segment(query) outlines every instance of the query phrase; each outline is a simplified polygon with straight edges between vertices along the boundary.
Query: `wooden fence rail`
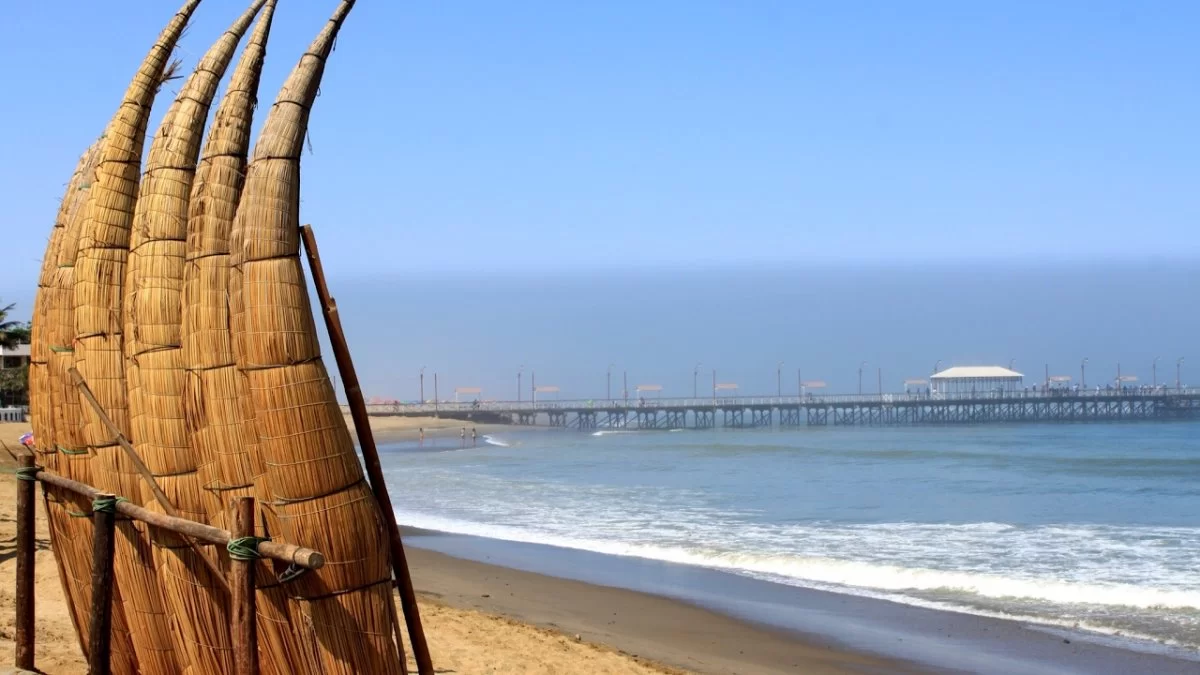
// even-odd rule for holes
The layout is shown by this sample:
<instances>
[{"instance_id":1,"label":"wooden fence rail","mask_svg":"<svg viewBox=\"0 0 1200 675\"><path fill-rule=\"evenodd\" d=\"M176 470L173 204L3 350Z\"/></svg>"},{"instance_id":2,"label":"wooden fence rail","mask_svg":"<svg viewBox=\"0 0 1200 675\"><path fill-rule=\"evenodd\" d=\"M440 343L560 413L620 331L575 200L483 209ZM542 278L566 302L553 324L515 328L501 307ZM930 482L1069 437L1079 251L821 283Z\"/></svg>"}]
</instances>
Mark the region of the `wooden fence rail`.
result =
<instances>
[{"instance_id":1,"label":"wooden fence rail","mask_svg":"<svg viewBox=\"0 0 1200 675\"><path fill-rule=\"evenodd\" d=\"M34 670L35 591L34 587L35 515L35 483L40 481L75 493L92 500L93 537L92 586L93 604L88 639L89 672L98 675L109 673L114 539L114 523L116 514L207 543L230 547L231 573L234 579L232 604L236 674L252 675L258 672L256 615L254 585L254 559L262 557L307 569L320 569L325 563L324 555L317 551L283 542L257 540L253 535L253 498L238 500L234 533L190 520L154 512L100 491L92 486L62 477L35 465L33 455L26 453L18 456L17 543L15 666L21 669Z\"/></svg>"}]
</instances>

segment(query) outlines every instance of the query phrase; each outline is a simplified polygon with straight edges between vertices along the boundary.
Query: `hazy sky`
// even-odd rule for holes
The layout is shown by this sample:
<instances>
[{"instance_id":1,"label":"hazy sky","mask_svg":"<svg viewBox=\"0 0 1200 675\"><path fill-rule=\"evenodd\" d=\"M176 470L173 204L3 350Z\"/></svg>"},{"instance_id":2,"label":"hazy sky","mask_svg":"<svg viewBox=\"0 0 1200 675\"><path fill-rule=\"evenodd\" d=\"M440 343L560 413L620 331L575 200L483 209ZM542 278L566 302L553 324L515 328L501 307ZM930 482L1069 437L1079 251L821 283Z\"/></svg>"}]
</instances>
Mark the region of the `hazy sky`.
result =
<instances>
[{"instance_id":1,"label":"hazy sky","mask_svg":"<svg viewBox=\"0 0 1200 675\"><path fill-rule=\"evenodd\" d=\"M760 2L360 2L346 22L312 118L312 153L304 156L304 217L319 226L332 275L565 268L698 263L1189 256L1200 254L1194 226L1200 218L1200 53L1196 49L1200 5L1189 2ZM0 110L0 177L6 208L0 214L9 268L0 293L31 280L62 189L78 155L103 128L135 68L177 1L128 3L15 3L5 8L8 36L0 45L9 96ZM261 93L266 104L336 2L284 0L278 8ZM244 6L243 0L204 0L179 50L188 68ZM166 91L155 109L161 114L173 92Z\"/></svg>"},{"instance_id":2,"label":"hazy sky","mask_svg":"<svg viewBox=\"0 0 1200 675\"><path fill-rule=\"evenodd\" d=\"M784 393L796 392L797 372L806 380L825 380L831 392L855 392L859 364L864 360L864 391L877 391L880 367L885 391L898 391L905 379L927 377L936 365L1013 365L1031 385L1042 382L1046 370L1078 380L1083 357L1089 386L1113 382L1118 369L1152 383L1154 358L1158 356L1157 383L1174 383L1176 358L1192 356L1182 370L1183 384L1197 384L1200 358L1195 346L1200 324L1193 294L1200 288L1200 264L1065 265L1058 267L933 265L808 271L762 270L577 275L544 280L449 281L436 285L342 281L335 292L356 359L371 365L362 372L364 389L371 395L416 399L419 368L426 366L426 396L432 398L431 373L440 372L443 398L456 387L483 386L485 398L514 398L518 367L523 366L526 398L532 370L542 385L560 385L563 397L604 397L608 366L612 363L614 395L619 395L621 372L628 371L630 385L661 384L664 396L691 396L695 363L700 362L697 392L711 391L711 369L746 395L775 393L777 368L781 368Z\"/></svg>"},{"instance_id":3,"label":"hazy sky","mask_svg":"<svg viewBox=\"0 0 1200 675\"><path fill-rule=\"evenodd\" d=\"M874 266L882 260L920 268L962 261L1056 265L1072 261L1194 260L1200 256L1200 134L1199 4L1191 2L646 2L364 2L351 13L333 54L311 122L311 153L304 155L303 218L316 225L330 277L347 284L373 278L405 295L426 294L450 308L478 287L454 281L518 275L554 281L582 271L619 278L648 267L671 270ZM10 3L4 10L7 39L0 42L8 95L0 109L0 221L5 259L0 298L28 305L61 190L80 152L103 130L135 68L178 3L178 1ZM335 0L282 0L275 16L257 120L260 124L281 82L336 4ZM187 70L244 7L244 0L204 0L179 48ZM408 373L436 343L398 343L419 353L395 368ZM397 296L394 307L399 317L437 311ZM176 81L159 97L152 132L178 86ZM633 292L626 303L670 302ZM1078 324L1077 308L1063 306L1066 325ZM689 363L706 356L663 352ZM517 300L537 307L539 290ZM1133 305L1110 308L1117 315L1135 314ZM943 354L932 348L914 364Z\"/></svg>"}]
</instances>

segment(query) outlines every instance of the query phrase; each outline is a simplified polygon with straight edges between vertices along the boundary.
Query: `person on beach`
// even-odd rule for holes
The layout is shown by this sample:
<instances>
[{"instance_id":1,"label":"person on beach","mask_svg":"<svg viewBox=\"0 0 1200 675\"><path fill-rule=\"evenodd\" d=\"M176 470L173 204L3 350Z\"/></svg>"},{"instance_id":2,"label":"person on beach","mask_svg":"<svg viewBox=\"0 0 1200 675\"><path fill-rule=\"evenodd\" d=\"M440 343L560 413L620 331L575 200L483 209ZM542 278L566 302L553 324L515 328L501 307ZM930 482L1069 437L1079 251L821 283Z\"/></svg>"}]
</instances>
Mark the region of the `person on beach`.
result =
<instances>
[{"instance_id":1,"label":"person on beach","mask_svg":"<svg viewBox=\"0 0 1200 675\"><path fill-rule=\"evenodd\" d=\"M460 438L462 447L465 447L466 430L464 426L460 431Z\"/></svg>"},{"instance_id":2,"label":"person on beach","mask_svg":"<svg viewBox=\"0 0 1200 675\"><path fill-rule=\"evenodd\" d=\"M419 444L422 446L425 438L425 434L423 428L419 428Z\"/></svg>"},{"instance_id":3,"label":"person on beach","mask_svg":"<svg viewBox=\"0 0 1200 675\"><path fill-rule=\"evenodd\" d=\"M471 433L472 443L473 447L477 445L477 434L476 429L477 428L473 427Z\"/></svg>"}]
</instances>

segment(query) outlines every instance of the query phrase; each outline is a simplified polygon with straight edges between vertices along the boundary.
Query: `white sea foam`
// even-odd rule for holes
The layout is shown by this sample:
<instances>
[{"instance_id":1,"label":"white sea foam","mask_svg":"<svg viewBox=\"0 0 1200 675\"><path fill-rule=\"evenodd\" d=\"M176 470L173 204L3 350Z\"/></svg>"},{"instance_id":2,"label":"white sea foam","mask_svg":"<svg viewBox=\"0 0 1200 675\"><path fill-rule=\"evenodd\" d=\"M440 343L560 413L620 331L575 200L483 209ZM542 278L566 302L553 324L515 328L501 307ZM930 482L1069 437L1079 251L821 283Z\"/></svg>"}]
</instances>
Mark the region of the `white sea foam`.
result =
<instances>
[{"instance_id":1,"label":"white sea foam","mask_svg":"<svg viewBox=\"0 0 1200 675\"><path fill-rule=\"evenodd\" d=\"M1023 509L1010 505L1031 478L1016 488L1003 472L992 479L1002 491L993 493L986 467L970 473L971 483L930 482L941 491L991 500L988 508L962 508L946 498L922 508L895 508L917 519L977 514L981 522L872 522L895 507L895 499L870 492L886 484L870 474L892 475L873 455L864 468L860 457L848 464L762 435L722 435L715 444L700 433L668 442L668 435L629 429L603 429L591 435L642 434L616 443L595 443L585 438L532 437L497 462L418 455L406 459L402 479L436 487L427 491L398 491L397 514L403 522L428 529L705 567L769 581L976 614L1200 646L1200 584L1195 583L1194 562L1200 555L1200 528L1184 520L1182 525L1139 525L1139 513L1118 512L1106 522L1107 495L1091 511L1075 507L1063 511L1081 522L983 522L988 518L1023 517ZM1090 487L1078 476L1072 488L1088 500L1091 488L1112 496L1111 486ZM807 485L820 486L833 501L802 497ZM954 470L971 458L959 452L952 460Z\"/></svg>"},{"instance_id":2,"label":"white sea foam","mask_svg":"<svg viewBox=\"0 0 1200 675\"><path fill-rule=\"evenodd\" d=\"M504 440L496 438L490 435L484 435L483 438L486 444L501 447L511 447L510 443Z\"/></svg>"},{"instance_id":3,"label":"white sea foam","mask_svg":"<svg viewBox=\"0 0 1200 675\"><path fill-rule=\"evenodd\" d=\"M621 556L628 556L751 574L778 582L891 592L940 590L961 592L988 598L1025 598L1060 604L1106 605L1146 608L1200 609L1200 589L1161 589L1127 584L1074 582L1048 579L1034 579L994 574L905 567L830 558L778 554L766 555L571 537L500 525L475 523L407 512L397 514L407 524L420 528L520 542L549 545ZM979 524L985 529L993 529L997 524Z\"/></svg>"}]
</instances>

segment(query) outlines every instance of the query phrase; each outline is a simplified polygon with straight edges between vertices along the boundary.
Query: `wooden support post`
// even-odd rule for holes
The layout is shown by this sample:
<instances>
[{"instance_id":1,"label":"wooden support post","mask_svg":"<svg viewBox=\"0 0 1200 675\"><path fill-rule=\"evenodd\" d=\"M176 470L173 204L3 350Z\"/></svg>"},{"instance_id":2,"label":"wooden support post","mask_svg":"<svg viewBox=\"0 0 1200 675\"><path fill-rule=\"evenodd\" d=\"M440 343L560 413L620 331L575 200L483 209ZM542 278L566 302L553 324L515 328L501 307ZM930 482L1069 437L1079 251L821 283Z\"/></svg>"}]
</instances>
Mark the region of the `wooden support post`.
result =
<instances>
[{"instance_id":1,"label":"wooden support post","mask_svg":"<svg viewBox=\"0 0 1200 675\"><path fill-rule=\"evenodd\" d=\"M142 460L132 445L112 420L94 396L87 383L76 368L71 367L68 372L77 388L108 430L112 433L143 479L150 488L156 500L163 508L167 515L178 518L178 511L157 483L152 473ZM222 571L215 561L204 554L195 541L188 537L184 537L184 541L207 567L220 588L224 590L226 594L230 593L229 585Z\"/></svg>"},{"instance_id":2,"label":"wooden support post","mask_svg":"<svg viewBox=\"0 0 1200 675\"><path fill-rule=\"evenodd\" d=\"M235 650L235 674L240 675L258 675L258 647L255 600L255 571L256 563L254 559L244 559L234 556L232 562L232 600L233 638ZM250 497L241 497L236 500L234 524L232 535L234 539L254 536L254 499Z\"/></svg>"},{"instance_id":3,"label":"wooden support post","mask_svg":"<svg viewBox=\"0 0 1200 675\"><path fill-rule=\"evenodd\" d=\"M92 596L89 642L89 675L109 675L111 671L110 661L112 598L114 583L113 567L115 519L115 496L110 494L100 494L95 501L112 500L114 508L93 509L93 546L91 588Z\"/></svg>"},{"instance_id":4,"label":"wooden support post","mask_svg":"<svg viewBox=\"0 0 1200 675\"><path fill-rule=\"evenodd\" d=\"M340 374L343 381L348 403L355 426L370 483L388 529L393 570L399 589L401 603L419 675L433 675L434 669L421 622L415 594L397 522L383 474L366 407L337 310L336 302L330 295L319 256L314 234L310 224L300 228L311 272L323 311L327 330ZM397 634L398 646L403 650L402 642Z\"/></svg>"},{"instance_id":5,"label":"wooden support post","mask_svg":"<svg viewBox=\"0 0 1200 675\"><path fill-rule=\"evenodd\" d=\"M19 457L19 467L17 486L16 563L16 597L15 666L20 669L34 670L35 599L34 580L35 528L35 503L36 479L33 475L34 459L32 455L22 453Z\"/></svg>"}]
</instances>

